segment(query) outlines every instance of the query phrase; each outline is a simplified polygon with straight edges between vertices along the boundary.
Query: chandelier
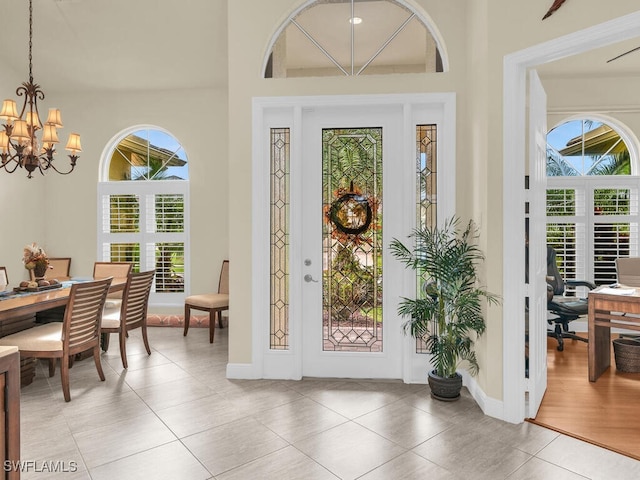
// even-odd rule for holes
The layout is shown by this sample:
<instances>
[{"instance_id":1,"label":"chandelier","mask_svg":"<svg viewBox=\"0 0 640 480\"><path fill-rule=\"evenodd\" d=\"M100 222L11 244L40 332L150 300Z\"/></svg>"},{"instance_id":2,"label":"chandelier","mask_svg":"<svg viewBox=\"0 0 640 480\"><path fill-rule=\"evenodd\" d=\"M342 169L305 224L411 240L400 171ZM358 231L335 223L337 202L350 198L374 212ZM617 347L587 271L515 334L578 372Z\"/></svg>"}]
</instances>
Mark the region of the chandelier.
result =
<instances>
[{"instance_id":1,"label":"chandelier","mask_svg":"<svg viewBox=\"0 0 640 480\"><path fill-rule=\"evenodd\" d=\"M70 173L74 170L78 157L77 153L81 151L80 135L76 133L70 133L65 149L70 151L70 168L66 171L58 170L54 164L55 146L59 141L56 129L63 127L60 110L56 108L50 108L46 122L41 124L38 108L38 100L44 100L44 94L39 85L34 83L32 72L32 0L29 1L29 80L15 90L18 97L24 96L24 103L18 116L16 102L10 99L4 100L0 114L0 119L4 120L0 134L0 169L4 169L9 173L16 171L18 167L23 168L28 172L27 178L32 178L32 173L37 170L43 175L47 170L52 169L57 173L65 175Z\"/></svg>"}]
</instances>

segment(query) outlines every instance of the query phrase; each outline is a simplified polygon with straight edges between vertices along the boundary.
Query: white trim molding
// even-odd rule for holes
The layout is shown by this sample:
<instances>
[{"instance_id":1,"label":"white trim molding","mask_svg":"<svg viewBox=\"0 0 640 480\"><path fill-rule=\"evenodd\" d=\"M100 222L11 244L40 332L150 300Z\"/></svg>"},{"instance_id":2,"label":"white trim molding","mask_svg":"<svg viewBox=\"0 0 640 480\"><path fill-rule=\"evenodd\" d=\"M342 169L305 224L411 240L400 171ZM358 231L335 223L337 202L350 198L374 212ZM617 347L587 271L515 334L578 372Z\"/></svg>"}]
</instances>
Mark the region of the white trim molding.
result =
<instances>
[{"instance_id":1,"label":"white trim molding","mask_svg":"<svg viewBox=\"0 0 640 480\"><path fill-rule=\"evenodd\" d=\"M514 423L521 423L525 418L524 344L523 337L525 283L524 263L512 259L524 259L524 242L513 242L512 238L522 238L524 230L523 208L525 201L524 183L526 152L525 134L526 94L526 75L529 68L629 39L640 37L640 11L509 54L504 59L503 86L503 198L510 200L503 202L503 353L503 386L504 420ZM530 201L544 201L544 199L530 199Z\"/></svg>"},{"instance_id":2,"label":"white trim molding","mask_svg":"<svg viewBox=\"0 0 640 480\"><path fill-rule=\"evenodd\" d=\"M262 97L253 99L252 154L252 364L228 364L227 378L265 378L302 379L302 332L300 327L292 323L289 330L290 345L289 350L270 350L269 345L269 290L268 286L270 253L267 239L270 227L268 206L269 190L269 125L273 124L275 118L278 128L291 127L291 156L300 155L302 113L304 109L319 109L338 106L396 106L402 109L405 126L426 117L425 111L439 111L438 130L438 218L445 218L455 212L456 97L454 93L419 93L415 94L317 96L285 97ZM426 383L425 355L407 355L403 353L402 379L408 383ZM409 234L415 223L415 218L408 214L403 217L404 230ZM303 258L292 241L290 255L294 258ZM415 135L406 135L407 148L414 148ZM291 212L292 218L300 214L292 205ZM400 281L409 288L409 281L404 275ZM415 341L407 340L402 344L415 347ZM415 185L415 178L402 177ZM297 318L297 312L290 311L290 318ZM292 279L293 284L302 279ZM292 184L291 191L298 187Z\"/></svg>"}]
</instances>

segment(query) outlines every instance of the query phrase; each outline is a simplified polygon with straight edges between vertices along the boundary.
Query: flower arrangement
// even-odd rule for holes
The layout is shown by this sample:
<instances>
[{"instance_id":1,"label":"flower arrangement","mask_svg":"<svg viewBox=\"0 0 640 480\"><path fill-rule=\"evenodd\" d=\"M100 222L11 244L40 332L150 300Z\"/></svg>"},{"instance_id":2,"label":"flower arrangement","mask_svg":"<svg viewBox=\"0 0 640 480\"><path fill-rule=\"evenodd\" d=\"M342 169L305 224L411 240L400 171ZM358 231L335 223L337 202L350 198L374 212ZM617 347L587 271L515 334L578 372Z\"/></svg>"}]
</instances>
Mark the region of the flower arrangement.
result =
<instances>
[{"instance_id":1,"label":"flower arrangement","mask_svg":"<svg viewBox=\"0 0 640 480\"><path fill-rule=\"evenodd\" d=\"M43 272L49 267L49 259L45 251L34 242L30 245L24 247L23 259L23 263L26 269L33 270L39 270Z\"/></svg>"}]
</instances>

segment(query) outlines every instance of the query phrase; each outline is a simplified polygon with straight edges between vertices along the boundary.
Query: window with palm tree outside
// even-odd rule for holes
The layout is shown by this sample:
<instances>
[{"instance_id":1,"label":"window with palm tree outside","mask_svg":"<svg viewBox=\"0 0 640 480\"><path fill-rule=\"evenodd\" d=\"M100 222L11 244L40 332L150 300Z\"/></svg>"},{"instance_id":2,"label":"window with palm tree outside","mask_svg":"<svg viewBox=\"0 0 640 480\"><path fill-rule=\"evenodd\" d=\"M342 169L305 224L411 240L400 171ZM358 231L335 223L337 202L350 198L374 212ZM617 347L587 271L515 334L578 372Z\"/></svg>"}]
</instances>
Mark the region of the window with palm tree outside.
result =
<instances>
[{"instance_id":1,"label":"window with palm tree outside","mask_svg":"<svg viewBox=\"0 0 640 480\"><path fill-rule=\"evenodd\" d=\"M103 161L102 177L98 187L99 199L98 206L102 222L99 229L98 261L125 261L134 263L134 271L156 270L156 275L151 299L165 304L181 301L185 291L185 253L187 246L187 232L186 215L188 184L188 161L182 145L170 134L158 128L132 128L115 137L107 157Z\"/></svg>"},{"instance_id":2,"label":"window with palm tree outside","mask_svg":"<svg viewBox=\"0 0 640 480\"><path fill-rule=\"evenodd\" d=\"M599 285L613 282L616 278L615 258L638 255L638 196L640 181L634 171L630 150L621 127L593 118L582 118L561 123L547 134L547 243L556 249L560 272L565 279L588 279ZM586 296L586 292L577 292L581 296Z\"/></svg>"}]
</instances>

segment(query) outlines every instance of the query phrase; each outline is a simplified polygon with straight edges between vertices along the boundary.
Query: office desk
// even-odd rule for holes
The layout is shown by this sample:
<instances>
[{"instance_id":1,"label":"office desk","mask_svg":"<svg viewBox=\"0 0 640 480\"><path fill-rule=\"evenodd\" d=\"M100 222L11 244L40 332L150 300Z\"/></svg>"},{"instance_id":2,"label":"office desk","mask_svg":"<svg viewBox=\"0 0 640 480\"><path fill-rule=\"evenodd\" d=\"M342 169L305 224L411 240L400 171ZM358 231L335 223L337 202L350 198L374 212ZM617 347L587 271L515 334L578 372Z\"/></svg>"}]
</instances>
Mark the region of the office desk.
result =
<instances>
[{"instance_id":1,"label":"office desk","mask_svg":"<svg viewBox=\"0 0 640 480\"><path fill-rule=\"evenodd\" d=\"M589 380L594 383L601 374L610 367L611 357L611 340L610 329L614 327L640 331L640 317L626 316L625 312L640 316L640 289L635 288L635 293L631 295L623 295L607 293L602 293L607 287L601 286L589 292L588 297L588 364ZM622 286L620 288L632 288Z\"/></svg>"}]
</instances>

